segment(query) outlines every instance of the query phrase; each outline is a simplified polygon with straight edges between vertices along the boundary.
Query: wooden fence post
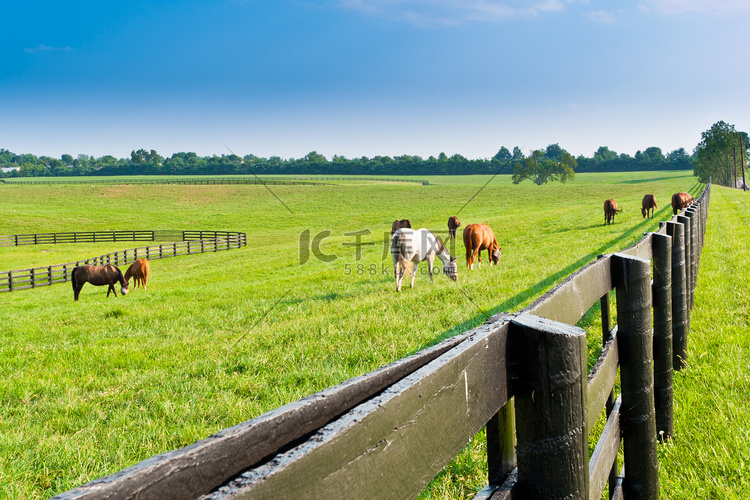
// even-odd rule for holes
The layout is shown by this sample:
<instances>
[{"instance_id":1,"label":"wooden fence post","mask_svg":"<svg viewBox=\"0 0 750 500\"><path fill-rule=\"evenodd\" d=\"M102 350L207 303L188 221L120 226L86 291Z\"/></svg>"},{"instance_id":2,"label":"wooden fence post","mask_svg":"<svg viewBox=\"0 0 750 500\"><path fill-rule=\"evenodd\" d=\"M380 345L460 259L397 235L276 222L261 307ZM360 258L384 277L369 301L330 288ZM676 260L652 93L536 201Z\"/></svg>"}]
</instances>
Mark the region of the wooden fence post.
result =
<instances>
[{"instance_id":1,"label":"wooden fence post","mask_svg":"<svg viewBox=\"0 0 750 500\"><path fill-rule=\"evenodd\" d=\"M656 430L660 440L671 439L673 435L673 373L672 316L672 238L666 234L652 233L653 251L653 322L654 326L653 341L654 371L654 391L656 418Z\"/></svg>"},{"instance_id":2,"label":"wooden fence post","mask_svg":"<svg viewBox=\"0 0 750 500\"><path fill-rule=\"evenodd\" d=\"M508 338L516 415L518 479L516 485L529 499L587 499L589 487L588 454L588 438L586 424L587 355L586 334L583 329L528 314L522 314L510 322Z\"/></svg>"},{"instance_id":3,"label":"wooden fence post","mask_svg":"<svg viewBox=\"0 0 750 500\"><path fill-rule=\"evenodd\" d=\"M490 420L486 426L487 453L488 459L488 485L498 486L502 484L516 465L515 446L515 414L513 401L511 398Z\"/></svg>"},{"instance_id":4,"label":"wooden fence post","mask_svg":"<svg viewBox=\"0 0 750 500\"><path fill-rule=\"evenodd\" d=\"M654 401L653 345L651 329L651 261L615 253L612 260L612 278L616 291L618 330L618 348L620 357L621 403L620 417L623 441L625 476L623 482L623 494L628 500L657 499L659 494L657 440Z\"/></svg>"},{"instance_id":5,"label":"wooden fence post","mask_svg":"<svg viewBox=\"0 0 750 500\"><path fill-rule=\"evenodd\" d=\"M685 211L686 214L690 220L691 228L691 239L690 243L691 251L691 260L690 264L691 268L691 282L690 284L691 310L694 306L694 291L697 285L698 259L698 254L699 246L698 242L699 238L698 217L694 206Z\"/></svg>"},{"instance_id":6,"label":"wooden fence post","mask_svg":"<svg viewBox=\"0 0 750 500\"><path fill-rule=\"evenodd\" d=\"M685 249L685 262L686 290L687 308L688 306L687 314L688 328L690 323L690 311L692 308L692 287L690 286L692 282L692 271L691 264L692 260L691 249L691 245L692 235L690 218L679 213L676 217L677 221L683 225L684 229L684 238L683 242Z\"/></svg>"}]
</instances>

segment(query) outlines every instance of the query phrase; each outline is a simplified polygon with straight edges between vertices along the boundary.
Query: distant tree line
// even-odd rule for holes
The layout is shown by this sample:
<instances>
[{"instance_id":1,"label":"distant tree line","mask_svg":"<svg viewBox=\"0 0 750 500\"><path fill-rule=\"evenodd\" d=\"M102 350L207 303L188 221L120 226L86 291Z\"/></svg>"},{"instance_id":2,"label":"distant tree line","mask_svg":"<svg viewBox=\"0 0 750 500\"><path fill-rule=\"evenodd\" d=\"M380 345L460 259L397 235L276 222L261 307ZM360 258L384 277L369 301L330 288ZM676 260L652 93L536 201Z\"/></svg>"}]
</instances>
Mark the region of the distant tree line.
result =
<instances>
[{"instance_id":1,"label":"distant tree line","mask_svg":"<svg viewBox=\"0 0 750 500\"><path fill-rule=\"evenodd\" d=\"M744 188L747 180L745 171L748 148L750 141L746 132L736 131L735 126L720 120L708 130L701 134L701 141L696 148L694 172L700 182L707 183L710 179L714 183L726 186Z\"/></svg>"},{"instance_id":2,"label":"distant tree line","mask_svg":"<svg viewBox=\"0 0 750 500\"><path fill-rule=\"evenodd\" d=\"M29 154L17 154L0 148L1 177L152 175L233 175L244 174L301 175L305 174L388 175L426 175L513 174L525 160L527 169L542 165L543 161L564 158L565 168L573 168L577 172L602 172L656 170L689 170L694 168L695 157L681 148L664 155L659 147L650 147L631 156L617 153L604 146L600 147L591 158L582 155L575 158L555 143L543 150L534 151L528 158L517 146L510 150L503 146L493 158L469 159L459 154L448 156L444 153L426 158L411 155L350 158L335 155L330 159L314 151L298 159L283 159L277 156L262 158L251 154L241 157L233 154L217 156L200 156L192 152L179 152L166 159L154 150L134 149L129 158L116 158L110 155L99 157L79 154L76 158L66 153L59 158ZM547 180L564 180L570 178L569 173L559 178L552 177ZM534 176L533 181L539 183L540 177Z\"/></svg>"}]
</instances>

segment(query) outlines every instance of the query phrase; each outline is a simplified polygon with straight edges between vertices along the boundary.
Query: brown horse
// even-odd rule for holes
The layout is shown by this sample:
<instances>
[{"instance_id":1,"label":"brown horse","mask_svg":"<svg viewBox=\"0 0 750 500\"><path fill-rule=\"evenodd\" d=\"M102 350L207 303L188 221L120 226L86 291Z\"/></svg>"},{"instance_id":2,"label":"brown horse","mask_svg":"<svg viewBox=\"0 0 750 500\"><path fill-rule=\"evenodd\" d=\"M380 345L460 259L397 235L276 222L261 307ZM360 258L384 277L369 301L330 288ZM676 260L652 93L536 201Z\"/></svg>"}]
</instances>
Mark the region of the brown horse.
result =
<instances>
[{"instance_id":1,"label":"brown horse","mask_svg":"<svg viewBox=\"0 0 750 500\"><path fill-rule=\"evenodd\" d=\"M394 220L393 225L392 223L391 237L398 229L403 228L410 228L412 227L410 221L407 219L403 219L401 220Z\"/></svg>"},{"instance_id":2,"label":"brown horse","mask_svg":"<svg viewBox=\"0 0 750 500\"><path fill-rule=\"evenodd\" d=\"M657 204L655 198L653 194L646 194L642 200L642 212L643 218L646 218L647 216L652 217L654 213L657 208Z\"/></svg>"},{"instance_id":3,"label":"brown horse","mask_svg":"<svg viewBox=\"0 0 750 500\"><path fill-rule=\"evenodd\" d=\"M119 268L110 264L102 266L88 265L75 267L72 272L71 278L74 294L74 300L78 301L80 291L86 282L96 286L109 285L107 298L113 291L116 297L117 295L114 285L118 281L121 286L121 292L124 296L129 292L128 284Z\"/></svg>"},{"instance_id":4,"label":"brown horse","mask_svg":"<svg viewBox=\"0 0 750 500\"><path fill-rule=\"evenodd\" d=\"M481 250L487 250L491 265L497 264L501 255L502 247L499 246L493 231L488 225L472 223L466 226L463 232L463 238L466 251L466 264L469 269L473 269L474 261L476 257L478 261L478 267L481 268Z\"/></svg>"},{"instance_id":5,"label":"brown horse","mask_svg":"<svg viewBox=\"0 0 750 500\"><path fill-rule=\"evenodd\" d=\"M611 199L607 199L604 203L605 224L609 224L614 223L614 218L616 214L622 211L621 209L618 209L615 200Z\"/></svg>"},{"instance_id":6,"label":"brown horse","mask_svg":"<svg viewBox=\"0 0 750 500\"><path fill-rule=\"evenodd\" d=\"M462 224L456 216L451 216L448 221L449 237L455 239L456 237L456 229Z\"/></svg>"},{"instance_id":7,"label":"brown horse","mask_svg":"<svg viewBox=\"0 0 750 500\"><path fill-rule=\"evenodd\" d=\"M131 277L134 277L134 287L137 288L140 283L146 291L147 282L150 271L149 261L144 258L135 261L129 266L124 275L124 279L128 284Z\"/></svg>"},{"instance_id":8,"label":"brown horse","mask_svg":"<svg viewBox=\"0 0 750 500\"><path fill-rule=\"evenodd\" d=\"M673 215L675 215L682 209L687 207L694 202L693 197L688 193L684 192L682 193L674 193L671 201L673 209Z\"/></svg>"}]
</instances>

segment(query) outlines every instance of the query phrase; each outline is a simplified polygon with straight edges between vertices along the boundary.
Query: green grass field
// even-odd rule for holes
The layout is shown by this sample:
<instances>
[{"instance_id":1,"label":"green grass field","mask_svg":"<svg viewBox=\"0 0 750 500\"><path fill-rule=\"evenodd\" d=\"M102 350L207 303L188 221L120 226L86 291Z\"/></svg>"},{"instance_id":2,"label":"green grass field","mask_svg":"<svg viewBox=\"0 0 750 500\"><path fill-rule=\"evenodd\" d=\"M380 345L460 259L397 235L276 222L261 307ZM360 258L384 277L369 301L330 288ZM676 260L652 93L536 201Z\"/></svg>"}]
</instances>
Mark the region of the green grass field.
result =
<instances>
[{"instance_id":1,"label":"green grass field","mask_svg":"<svg viewBox=\"0 0 750 500\"><path fill-rule=\"evenodd\" d=\"M247 232L247 249L151 261L150 289L107 299L106 288L85 285L76 304L69 283L0 295L0 497L45 498L169 450L188 445L219 430L391 362L479 324L495 312L519 310L570 273L602 254L625 248L672 215L668 201L672 192L703 189L688 172L579 174L573 184L511 185L509 175L490 180L489 176L429 177L431 185L364 182L344 182L323 186L264 186L76 185L0 186L0 234L71 231L163 229L224 230ZM744 498L741 462L748 466L747 443L748 355L746 271L741 268L747 256L748 204L742 193L714 189L691 334L688 368L676 376L676 440L659 448L664 498ZM445 232L448 216L457 214L464 225L481 221L492 225L504 252L500 267L466 271L462 241L450 249L460 257L458 283L439 275L431 285L422 265L415 287L396 294L390 256L385 245L393 219L409 218L414 226ZM477 439L422 493L424 498L469 498L486 480L482 439ZM117 244L0 247L0 271L70 262L132 246ZM654 193L660 205L654 220L642 220L639 201L645 193ZM610 227L603 224L603 200L613 197L624 210ZM741 433L721 418L743 421Z\"/></svg>"}]
</instances>

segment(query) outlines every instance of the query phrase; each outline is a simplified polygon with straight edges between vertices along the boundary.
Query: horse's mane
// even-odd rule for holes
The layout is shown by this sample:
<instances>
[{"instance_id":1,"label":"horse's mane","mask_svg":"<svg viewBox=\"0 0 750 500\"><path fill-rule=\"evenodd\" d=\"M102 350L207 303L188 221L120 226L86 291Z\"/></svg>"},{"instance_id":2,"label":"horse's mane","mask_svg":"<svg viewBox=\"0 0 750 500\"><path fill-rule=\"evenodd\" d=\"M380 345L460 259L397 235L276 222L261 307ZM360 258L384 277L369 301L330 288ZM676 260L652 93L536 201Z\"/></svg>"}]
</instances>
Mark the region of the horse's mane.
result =
<instances>
[{"instance_id":1,"label":"horse's mane","mask_svg":"<svg viewBox=\"0 0 750 500\"><path fill-rule=\"evenodd\" d=\"M449 253L443 244L440 238L437 237L431 230L427 229L428 232L432 235L435 240L437 244L437 253L439 254L443 252Z\"/></svg>"}]
</instances>

